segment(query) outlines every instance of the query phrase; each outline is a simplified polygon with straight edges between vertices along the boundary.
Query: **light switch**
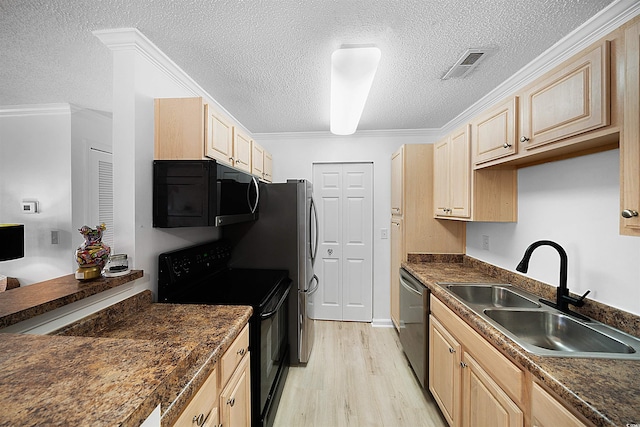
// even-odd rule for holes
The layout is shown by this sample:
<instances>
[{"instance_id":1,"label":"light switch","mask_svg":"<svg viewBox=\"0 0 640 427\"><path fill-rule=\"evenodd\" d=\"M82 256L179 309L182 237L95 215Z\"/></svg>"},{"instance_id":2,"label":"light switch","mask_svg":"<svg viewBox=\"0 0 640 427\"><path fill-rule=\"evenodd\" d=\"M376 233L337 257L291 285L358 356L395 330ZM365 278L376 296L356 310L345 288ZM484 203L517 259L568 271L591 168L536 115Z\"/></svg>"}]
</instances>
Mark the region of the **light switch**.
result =
<instances>
[{"instance_id":1,"label":"light switch","mask_svg":"<svg viewBox=\"0 0 640 427\"><path fill-rule=\"evenodd\" d=\"M381 231L381 239L388 239L388 229L384 228L382 228Z\"/></svg>"}]
</instances>

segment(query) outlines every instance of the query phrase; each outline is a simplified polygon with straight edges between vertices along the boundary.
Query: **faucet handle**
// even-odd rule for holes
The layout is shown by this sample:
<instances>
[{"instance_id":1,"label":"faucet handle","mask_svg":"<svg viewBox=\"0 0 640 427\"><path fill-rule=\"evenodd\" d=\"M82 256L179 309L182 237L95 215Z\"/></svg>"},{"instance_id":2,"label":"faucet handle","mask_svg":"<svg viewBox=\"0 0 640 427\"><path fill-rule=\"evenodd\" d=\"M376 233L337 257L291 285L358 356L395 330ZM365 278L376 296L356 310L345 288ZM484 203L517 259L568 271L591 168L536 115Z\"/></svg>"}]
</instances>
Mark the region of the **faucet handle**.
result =
<instances>
[{"instance_id":1,"label":"faucet handle","mask_svg":"<svg viewBox=\"0 0 640 427\"><path fill-rule=\"evenodd\" d=\"M588 290L582 295L582 296L577 299L576 303L572 304L575 305L577 307L581 307L585 304L584 301L585 297L592 291Z\"/></svg>"}]
</instances>

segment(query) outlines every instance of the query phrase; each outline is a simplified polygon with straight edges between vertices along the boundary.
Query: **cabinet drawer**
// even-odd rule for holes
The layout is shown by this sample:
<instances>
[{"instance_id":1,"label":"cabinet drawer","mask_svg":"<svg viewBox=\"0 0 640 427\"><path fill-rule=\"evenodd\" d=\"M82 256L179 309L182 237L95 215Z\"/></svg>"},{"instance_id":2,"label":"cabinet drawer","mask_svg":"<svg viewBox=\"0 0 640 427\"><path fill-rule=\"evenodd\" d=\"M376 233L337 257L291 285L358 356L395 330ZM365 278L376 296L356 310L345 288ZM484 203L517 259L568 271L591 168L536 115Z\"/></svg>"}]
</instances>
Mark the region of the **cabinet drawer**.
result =
<instances>
[{"instance_id":1,"label":"cabinet drawer","mask_svg":"<svg viewBox=\"0 0 640 427\"><path fill-rule=\"evenodd\" d=\"M213 370L205 381L205 382L182 413L174 425L174 427L192 427L198 425L198 421L202 421L201 425L214 425L209 423L214 420L218 416L214 413L217 412L218 397L217 377L218 370L216 366Z\"/></svg>"},{"instance_id":2,"label":"cabinet drawer","mask_svg":"<svg viewBox=\"0 0 640 427\"><path fill-rule=\"evenodd\" d=\"M221 359L220 365L221 373L221 384L225 385L244 356L248 353L249 345L249 330L248 325L246 325L227 351L224 354Z\"/></svg>"},{"instance_id":3,"label":"cabinet drawer","mask_svg":"<svg viewBox=\"0 0 640 427\"><path fill-rule=\"evenodd\" d=\"M522 406L524 402L524 386L525 376L523 371L496 349L486 340L476 332L459 317L432 294L431 299L431 312L453 335L491 376L516 404Z\"/></svg>"}]
</instances>

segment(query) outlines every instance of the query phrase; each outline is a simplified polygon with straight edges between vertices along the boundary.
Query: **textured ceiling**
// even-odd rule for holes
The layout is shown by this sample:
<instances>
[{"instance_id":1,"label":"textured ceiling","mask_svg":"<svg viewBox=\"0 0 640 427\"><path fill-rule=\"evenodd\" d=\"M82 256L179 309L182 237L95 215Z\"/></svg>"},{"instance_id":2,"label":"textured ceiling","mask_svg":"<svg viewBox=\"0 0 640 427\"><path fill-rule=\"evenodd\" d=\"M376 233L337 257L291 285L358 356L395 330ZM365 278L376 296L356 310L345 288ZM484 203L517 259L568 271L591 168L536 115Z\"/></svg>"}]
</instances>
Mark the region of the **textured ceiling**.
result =
<instances>
[{"instance_id":1,"label":"textured ceiling","mask_svg":"<svg viewBox=\"0 0 640 427\"><path fill-rule=\"evenodd\" d=\"M440 128L555 43L612 2L605 0L243 0L0 0L0 105L67 102L102 110L111 111L112 70L111 53L91 32L100 29L136 27L183 69L251 132L327 131L329 127L330 57L332 51L344 44L375 44L382 50L382 58L358 130ZM464 79L441 81L441 77L466 49L475 47L489 47L497 50Z\"/></svg>"}]
</instances>

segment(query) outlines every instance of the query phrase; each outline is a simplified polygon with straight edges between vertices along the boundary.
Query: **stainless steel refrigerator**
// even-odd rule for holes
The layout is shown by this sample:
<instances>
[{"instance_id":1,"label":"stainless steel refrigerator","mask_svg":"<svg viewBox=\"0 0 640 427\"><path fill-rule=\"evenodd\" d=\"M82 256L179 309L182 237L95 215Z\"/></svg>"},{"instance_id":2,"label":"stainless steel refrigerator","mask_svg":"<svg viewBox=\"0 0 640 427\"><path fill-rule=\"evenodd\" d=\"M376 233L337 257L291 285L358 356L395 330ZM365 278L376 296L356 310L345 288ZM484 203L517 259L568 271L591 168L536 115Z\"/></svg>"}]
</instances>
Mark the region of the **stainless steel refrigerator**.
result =
<instances>
[{"instance_id":1,"label":"stainless steel refrigerator","mask_svg":"<svg viewBox=\"0 0 640 427\"><path fill-rule=\"evenodd\" d=\"M313 270L318 243L317 224L317 215L312 195L312 183L306 180L289 180L285 183L260 184L259 217L256 221L223 227L222 231L223 237L229 240L233 248L229 267L234 268L256 268L287 269L293 282L292 291L289 298L289 327L290 363L294 365L307 363L312 350L314 338L314 328L312 294L318 289L319 281Z\"/></svg>"}]
</instances>

